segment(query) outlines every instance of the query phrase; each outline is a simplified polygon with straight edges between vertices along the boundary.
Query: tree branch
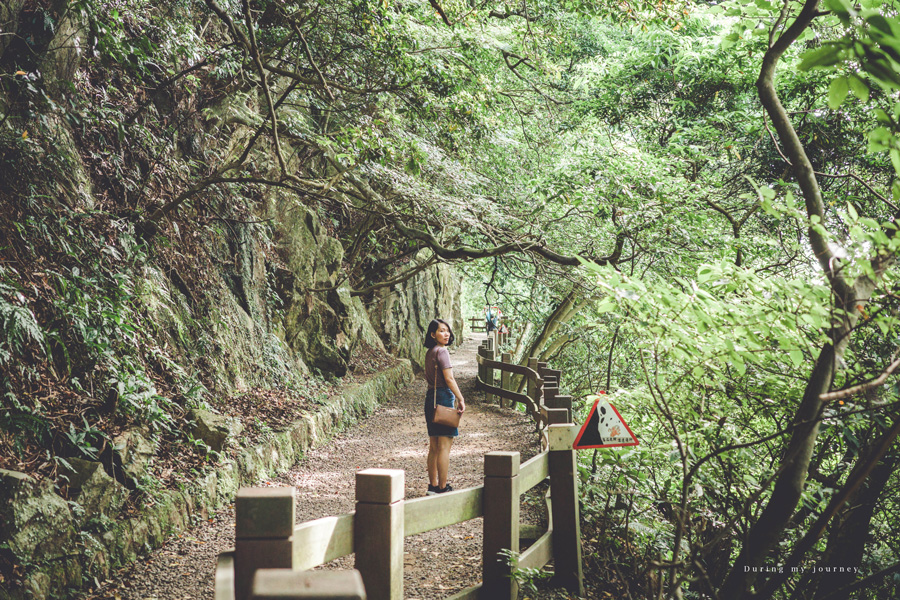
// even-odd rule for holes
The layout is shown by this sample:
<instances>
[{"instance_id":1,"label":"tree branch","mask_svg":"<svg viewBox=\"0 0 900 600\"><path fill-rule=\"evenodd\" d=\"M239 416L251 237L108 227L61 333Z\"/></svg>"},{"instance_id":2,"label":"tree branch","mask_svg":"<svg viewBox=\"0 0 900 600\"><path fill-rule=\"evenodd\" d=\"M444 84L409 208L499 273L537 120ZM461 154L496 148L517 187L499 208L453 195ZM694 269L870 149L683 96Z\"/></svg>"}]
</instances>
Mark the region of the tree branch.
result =
<instances>
[{"instance_id":1,"label":"tree branch","mask_svg":"<svg viewBox=\"0 0 900 600\"><path fill-rule=\"evenodd\" d=\"M429 0L431 5L438 13L441 18L448 27L453 28L453 23L449 20L440 4L435 0Z\"/></svg>"},{"instance_id":2,"label":"tree branch","mask_svg":"<svg viewBox=\"0 0 900 600\"><path fill-rule=\"evenodd\" d=\"M899 351L895 351L891 357L892 363L876 378L867 382L836 391L820 394L819 398L824 402L850 397L862 392L882 385L887 379L900 365L900 358L897 358Z\"/></svg>"}]
</instances>

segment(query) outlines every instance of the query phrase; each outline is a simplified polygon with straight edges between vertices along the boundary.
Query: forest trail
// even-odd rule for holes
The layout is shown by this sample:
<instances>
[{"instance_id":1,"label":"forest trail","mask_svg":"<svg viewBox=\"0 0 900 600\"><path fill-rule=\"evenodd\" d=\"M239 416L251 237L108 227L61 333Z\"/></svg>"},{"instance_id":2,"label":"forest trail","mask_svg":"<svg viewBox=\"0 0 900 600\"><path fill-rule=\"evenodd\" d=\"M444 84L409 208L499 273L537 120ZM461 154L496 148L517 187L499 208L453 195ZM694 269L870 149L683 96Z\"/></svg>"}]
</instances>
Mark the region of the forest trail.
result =
<instances>
[{"instance_id":1,"label":"forest trail","mask_svg":"<svg viewBox=\"0 0 900 600\"><path fill-rule=\"evenodd\" d=\"M425 381L420 375L393 398L385 400L374 414L350 426L346 431L310 450L301 462L288 471L259 485L297 487L297 522L351 512L354 506L356 470L377 467L406 470L406 498L424 496L427 487L426 456L428 443L423 412ZM121 600L212 599L214 570L217 554L234 546L234 507L226 507L207 522L187 530L129 568L121 570L108 583L83 598ZM475 391L476 349L486 335L474 334L451 354L454 373L468 405L451 453L450 481L456 490L483 484L483 454L492 451L520 451L523 462L539 451L537 436L528 415L484 403L484 394ZM405 598L440 599L480 581L482 522L481 518L405 539ZM540 519L540 509L523 504L522 521L537 523ZM353 555L329 563L328 568L353 568Z\"/></svg>"}]
</instances>

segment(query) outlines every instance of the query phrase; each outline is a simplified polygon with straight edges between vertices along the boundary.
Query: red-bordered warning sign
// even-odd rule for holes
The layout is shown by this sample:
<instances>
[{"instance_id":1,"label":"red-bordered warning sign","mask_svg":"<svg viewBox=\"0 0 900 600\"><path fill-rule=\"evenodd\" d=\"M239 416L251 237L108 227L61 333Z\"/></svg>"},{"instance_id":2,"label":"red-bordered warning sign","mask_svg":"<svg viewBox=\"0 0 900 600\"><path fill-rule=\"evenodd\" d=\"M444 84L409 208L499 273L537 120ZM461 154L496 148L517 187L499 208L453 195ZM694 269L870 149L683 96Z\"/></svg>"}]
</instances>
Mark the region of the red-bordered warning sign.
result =
<instances>
[{"instance_id":1,"label":"red-bordered warning sign","mask_svg":"<svg viewBox=\"0 0 900 600\"><path fill-rule=\"evenodd\" d=\"M586 420L575 439L573 449L603 448L629 446L635 446L639 444L638 440L614 406L608 400L596 395L594 404L590 411Z\"/></svg>"}]
</instances>

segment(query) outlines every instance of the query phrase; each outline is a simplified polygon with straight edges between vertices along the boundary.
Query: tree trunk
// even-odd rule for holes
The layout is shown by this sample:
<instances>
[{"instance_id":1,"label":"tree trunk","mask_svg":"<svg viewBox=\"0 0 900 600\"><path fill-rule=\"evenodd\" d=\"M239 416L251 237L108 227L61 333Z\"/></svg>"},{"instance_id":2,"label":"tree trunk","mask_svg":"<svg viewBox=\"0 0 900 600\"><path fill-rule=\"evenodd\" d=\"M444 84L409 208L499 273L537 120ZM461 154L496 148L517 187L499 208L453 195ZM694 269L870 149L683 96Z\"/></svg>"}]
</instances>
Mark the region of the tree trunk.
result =
<instances>
[{"instance_id":1,"label":"tree trunk","mask_svg":"<svg viewBox=\"0 0 900 600\"><path fill-rule=\"evenodd\" d=\"M860 566L866 541L870 530L870 523L879 499L890 477L900 460L900 453L895 442L894 449L883 456L872 470L867 480L851 495L840 514L833 522L828 538L825 552L819 564L826 566L851 567ZM837 590L849 585L859 577L858 573L851 572L839 573L821 573L816 586L816 600L820 600ZM868 446L867 451L870 452L879 445L877 440ZM837 596L836 600L849 600L849 595ZM861 452L859 460L865 460Z\"/></svg>"},{"instance_id":2,"label":"tree trunk","mask_svg":"<svg viewBox=\"0 0 900 600\"><path fill-rule=\"evenodd\" d=\"M576 305L577 291L573 289L565 297L545 321L541 332L521 358L520 364L527 366L528 358L537 355L553 336L562 324L570 320L581 310L591 302L587 300L583 300ZM525 377L520 382L517 391L521 393L525 385Z\"/></svg>"},{"instance_id":3,"label":"tree trunk","mask_svg":"<svg viewBox=\"0 0 900 600\"><path fill-rule=\"evenodd\" d=\"M719 591L719 598L745 599L756 577L752 569L762 566L769 552L779 541L800 499L819 428L818 417L823 404L819 396L829 390L834 372L834 366L842 356L847 342L845 336L836 348L830 344L825 346L820 353L806 387L802 401L792 421L796 427L789 442L771 497L756 523L752 527L737 559ZM831 339L842 339L839 335Z\"/></svg>"}]
</instances>

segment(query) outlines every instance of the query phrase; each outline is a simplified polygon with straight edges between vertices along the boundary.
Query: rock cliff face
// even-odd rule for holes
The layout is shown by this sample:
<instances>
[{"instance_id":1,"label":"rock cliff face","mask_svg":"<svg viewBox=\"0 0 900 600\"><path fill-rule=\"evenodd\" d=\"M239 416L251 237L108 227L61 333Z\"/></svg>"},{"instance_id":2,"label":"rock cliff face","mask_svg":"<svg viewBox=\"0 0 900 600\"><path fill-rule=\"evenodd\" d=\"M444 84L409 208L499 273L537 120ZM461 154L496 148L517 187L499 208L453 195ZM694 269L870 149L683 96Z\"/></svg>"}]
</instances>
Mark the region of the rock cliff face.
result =
<instances>
[{"instance_id":1,"label":"rock cliff face","mask_svg":"<svg viewBox=\"0 0 900 600\"><path fill-rule=\"evenodd\" d=\"M377 295L369 307L373 323L387 349L399 356L409 358L418 370L422 368L426 350L423 344L425 332L430 321L435 318L441 318L449 323L459 344L463 339L463 316L462 309L463 285L461 277L452 267L439 265L419 274L401 285L383 290Z\"/></svg>"},{"instance_id":2,"label":"rock cliff face","mask_svg":"<svg viewBox=\"0 0 900 600\"><path fill-rule=\"evenodd\" d=\"M31 473L17 457L5 462L9 441L29 434L10 417L0 423L0 599L62 597L66 590L133 560L140 550L162 543L169 532L188 526L188 519L176 507L125 519L122 507L130 493L148 494L171 483L157 466L162 443L192 457L197 407L239 419L226 400L249 389L300 390L311 375L333 381L348 374L357 353L404 356L421 365L423 332L432 318L440 315L462 334L460 277L443 264L363 300L352 294L344 279L345 250L332 222L312 198L277 186L255 188L219 186L207 195L197 194L148 241L137 227L148 213L204 176L215 159L225 160L259 127L260 101L244 90L216 91L214 100L161 84L151 64L142 75L160 85L139 107L132 90L150 87L128 80L128 71L85 66L85 54L96 53L96 33L80 25L76 2L0 0L0 69L5 75L0 82L0 307L24 316L33 345L6 353L0 338L0 388L17 398L17 409L38 424L53 404L34 395L52 387L84 410L47 414L45 439L55 439L51 448L26 440L48 460L70 465L73 474L54 480L57 467ZM389 381L348 406L369 405L409 378L406 362ZM90 97L93 81L111 76L124 93L116 99ZM327 413L328 426L311 428L321 436L362 413L337 409ZM228 501L235 489L212 489L209 506ZM309 162L305 176L329 180L334 174ZM266 178L265 148L249 158ZM248 469L239 482L249 485L262 470ZM17 380L3 371L15 364Z\"/></svg>"}]
</instances>

